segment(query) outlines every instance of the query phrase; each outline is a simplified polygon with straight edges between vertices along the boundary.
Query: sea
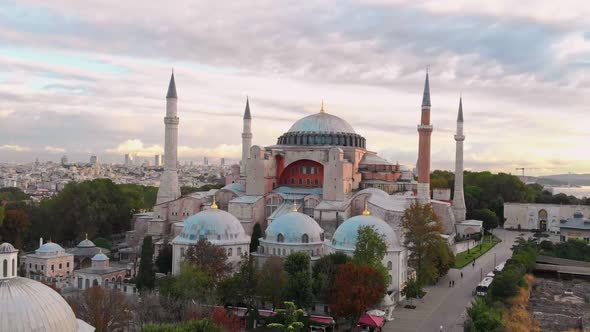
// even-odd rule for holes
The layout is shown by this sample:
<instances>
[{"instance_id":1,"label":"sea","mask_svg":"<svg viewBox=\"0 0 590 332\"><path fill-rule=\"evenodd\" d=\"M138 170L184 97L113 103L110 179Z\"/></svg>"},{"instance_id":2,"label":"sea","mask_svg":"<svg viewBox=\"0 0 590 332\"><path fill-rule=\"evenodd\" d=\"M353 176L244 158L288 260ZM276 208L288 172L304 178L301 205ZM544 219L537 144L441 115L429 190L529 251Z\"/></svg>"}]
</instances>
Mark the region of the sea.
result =
<instances>
[{"instance_id":1,"label":"sea","mask_svg":"<svg viewBox=\"0 0 590 332\"><path fill-rule=\"evenodd\" d=\"M563 193L567 195L572 195L578 198L589 197L590 197L590 186L582 186L578 187L553 187L553 194Z\"/></svg>"}]
</instances>

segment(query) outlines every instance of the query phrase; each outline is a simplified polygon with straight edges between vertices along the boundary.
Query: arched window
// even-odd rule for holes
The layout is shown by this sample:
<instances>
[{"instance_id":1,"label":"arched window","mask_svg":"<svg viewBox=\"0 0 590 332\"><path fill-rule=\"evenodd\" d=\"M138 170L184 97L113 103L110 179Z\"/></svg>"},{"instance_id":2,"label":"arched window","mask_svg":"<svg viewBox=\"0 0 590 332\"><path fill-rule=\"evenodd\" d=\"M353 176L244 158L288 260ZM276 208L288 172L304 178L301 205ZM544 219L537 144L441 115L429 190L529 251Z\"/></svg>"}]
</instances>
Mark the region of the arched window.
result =
<instances>
[{"instance_id":1,"label":"arched window","mask_svg":"<svg viewBox=\"0 0 590 332\"><path fill-rule=\"evenodd\" d=\"M276 248L272 248L273 255L276 255Z\"/></svg>"},{"instance_id":2,"label":"arched window","mask_svg":"<svg viewBox=\"0 0 590 332\"><path fill-rule=\"evenodd\" d=\"M389 275L388 280L389 285L393 285L392 284L393 280L392 282L392 277L393 276Z\"/></svg>"},{"instance_id":3,"label":"arched window","mask_svg":"<svg viewBox=\"0 0 590 332\"><path fill-rule=\"evenodd\" d=\"M284 238L283 234L279 233L277 236L277 242L282 242L280 243L284 242Z\"/></svg>"},{"instance_id":4,"label":"arched window","mask_svg":"<svg viewBox=\"0 0 590 332\"><path fill-rule=\"evenodd\" d=\"M298 181L298 184L301 185L303 184L303 179L300 178Z\"/></svg>"},{"instance_id":5,"label":"arched window","mask_svg":"<svg viewBox=\"0 0 590 332\"><path fill-rule=\"evenodd\" d=\"M8 277L8 260L6 259L4 259L3 264L3 276L4 278Z\"/></svg>"},{"instance_id":6,"label":"arched window","mask_svg":"<svg viewBox=\"0 0 590 332\"><path fill-rule=\"evenodd\" d=\"M90 279L85 279L85 289L91 288L90 287Z\"/></svg>"},{"instance_id":7,"label":"arched window","mask_svg":"<svg viewBox=\"0 0 590 332\"><path fill-rule=\"evenodd\" d=\"M388 261L387 265L387 269L390 270L392 270L392 262L390 261Z\"/></svg>"},{"instance_id":8,"label":"arched window","mask_svg":"<svg viewBox=\"0 0 590 332\"><path fill-rule=\"evenodd\" d=\"M282 255L285 256L286 256L286 249L283 248L282 251Z\"/></svg>"},{"instance_id":9,"label":"arched window","mask_svg":"<svg viewBox=\"0 0 590 332\"><path fill-rule=\"evenodd\" d=\"M232 248L229 248L228 251L228 256L231 257L232 255L232 250L233 252Z\"/></svg>"},{"instance_id":10,"label":"arched window","mask_svg":"<svg viewBox=\"0 0 590 332\"><path fill-rule=\"evenodd\" d=\"M15 277L16 275L16 260L14 259L12 259L12 276Z\"/></svg>"},{"instance_id":11,"label":"arched window","mask_svg":"<svg viewBox=\"0 0 590 332\"><path fill-rule=\"evenodd\" d=\"M306 183L307 185L311 185L311 179L307 178L309 179L306 179Z\"/></svg>"},{"instance_id":12,"label":"arched window","mask_svg":"<svg viewBox=\"0 0 590 332\"><path fill-rule=\"evenodd\" d=\"M303 234L302 237L302 243L309 243L309 236L307 234Z\"/></svg>"},{"instance_id":13,"label":"arched window","mask_svg":"<svg viewBox=\"0 0 590 332\"><path fill-rule=\"evenodd\" d=\"M259 248L261 254L264 254L264 248L265 247L261 246Z\"/></svg>"}]
</instances>

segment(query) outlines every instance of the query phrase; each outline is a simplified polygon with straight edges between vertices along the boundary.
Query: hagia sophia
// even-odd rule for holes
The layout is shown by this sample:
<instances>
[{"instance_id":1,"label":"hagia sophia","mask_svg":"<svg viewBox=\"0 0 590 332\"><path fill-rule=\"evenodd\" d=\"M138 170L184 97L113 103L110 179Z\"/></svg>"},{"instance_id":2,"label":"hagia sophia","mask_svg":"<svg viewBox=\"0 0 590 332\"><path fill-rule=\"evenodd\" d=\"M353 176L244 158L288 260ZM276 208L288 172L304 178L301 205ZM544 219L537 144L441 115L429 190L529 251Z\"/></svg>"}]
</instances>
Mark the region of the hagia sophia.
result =
<instances>
[{"instance_id":1,"label":"hagia sophia","mask_svg":"<svg viewBox=\"0 0 590 332\"><path fill-rule=\"evenodd\" d=\"M252 145L253 134L250 126L255 119L247 99L243 118L242 159L225 178L226 186L221 189L181 196L177 178L178 98L173 72L166 97L164 172L153 211L134 215L134 231L128 232L128 237L138 240L150 234L154 239L157 248L168 240L173 244L173 273L178 273L185 252L189 246L203 238L225 249L230 263L237 264L243 255L248 255L251 234L257 223L264 230L257 249L253 254L259 267L270 256L284 257L294 252L309 252L312 262L326 254L339 251L351 255L355 248L358 228L363 225L371 226L385 237L388 252L382 262L389 272L388 303L396 303L401 299L400 291L412 271L407 265L408 253L403 244L402 215L412 202L431 203L443 225L445 238L451 242L457 230L473 227L471 223L465 223L465 207L462 181L463 123L462 102L459 106L455 139L457 143L456 166L461 175L456 181L455 200L432 200L429 183L431 135L433 128L430 122L431 103L429 77L426 73L418 128L419 142L417 181L409 168L386 160L367 148L370 144L347 121L329 112L322 106L318 112L299 119L273 144L266 146Z\"/></svg>"}]
</instances>

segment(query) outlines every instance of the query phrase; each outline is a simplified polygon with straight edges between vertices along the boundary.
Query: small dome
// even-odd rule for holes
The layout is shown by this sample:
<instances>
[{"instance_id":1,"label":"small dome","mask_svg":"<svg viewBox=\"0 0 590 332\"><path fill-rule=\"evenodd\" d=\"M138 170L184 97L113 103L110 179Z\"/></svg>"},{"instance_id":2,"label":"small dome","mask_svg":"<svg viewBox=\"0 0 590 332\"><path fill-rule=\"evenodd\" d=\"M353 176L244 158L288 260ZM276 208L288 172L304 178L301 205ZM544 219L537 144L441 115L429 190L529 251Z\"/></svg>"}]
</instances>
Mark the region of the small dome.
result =
<instances>
[{"instance_id":1,"label":"small dome","mask_svg":"<svg viewBox=\"0 0 590 332\"><path fill-rule=\"evenodd\" d=\"M273 220L266 230L265 241L270 242L301 243L314 243L323 242L323 230L313 218L305 214L297 212L290 212L285 214L284 214ZM305 235L307 235L307 242L303 240Z\"/></svg>"},{"instance_id":2,"label":"small dome","mask_svg":"<svg viewBox=\"0 0 590 332\"><path fill-rule=\"evenodd\" d=\"M578 219L582 219L584 217L582 211L580 210L576 210L574 214L574 218Z\"/></svg>"},{"instance_id":3,"label":"small dome","mask_svg":"<svg viewBox=\"0 0 590 332\"><path fill-rule=\"evenodd\" d=\"M307 116L295 122L291 127L288 132L307 132L330 133L350 133L355 134L354 130L350 124L341 118L331 114L321 112Z\"/></svg>"},{"instance_id":4,"label":"small dome","mask_svg":"<svg viewBox=\"0 0 590 332\"><path fill-rule=\"evenodd\" d=\"M70 306L59 293L39 282L26 278L17 277L0 281L0 330L14 332L42 331L49 332L74 332L79 331L78 321Z\"/></svg>"},{"instance_id":5,"label":"small dome","mask_svg":"<svg viewBox=\"0 0 590 332\"><path fill-rule=\"evenodd\" d=\"M205 210L191 216L184 220L184 227L180 235L175 238L175 242L182 241L192 241L196 242L201 239L205 239L213 243L221 241L234 241L249 240L240 222L236 217L225 211L213 208Z\"/></svg>"},{"instance_id":6,"label":"small dome","mask_svg":"<svg viewBox=\"0 0 590 332\"><path fill-rule=\"evenodd\" d=\"M96 245L91 241L87 239L83 239L77 246L79 248L87 248L96 247Z\"/></svg>"},{"instance_id":7,"label":"small dome","mask_svg":"<svg viewBox=\"0 0 590 332\"><path fill-rule=\"evenodd\" d=\"M18 251L19 250L15 249L13 245L9 243L5 242L0 245L0 253L13 253Z\"/></svg>"},{"instance_id":8,"label":"small dome","mask_svg":"<svg viewBox=\"0 0 590 332\"><path fill-rule=\"evenodd\" d=\"M384 236L384 239L387 246L388 250L400 248L400 244L397 236L392 228L384 221L372 215L358 215L348 219L338 227L333 236L332 241L332 246L337 249L344 249L353 250L355 249L358 236L358 228L361 226L373 226L376 231Z\"/></svg>"},{"instance_id":9,"label":"small dome","mask_svg":"<svg viewBox=\"0 0 590 332\"><path fill-rule=\"evenodd\" d=\"M63 253L66 251L59 244L51 242L47 242L40 247L36 250L36 253L41 253L58 254Z\"/></svg>"},{"instance_id":10,"label":"small dome","mask_svg":"<svg viewBox=\"0 0 590 332\"><path fill-rule=\"evenodd\" d=\"M106 255L101 252L95 255L90 259L93 261L108 261L109 259Z\"/></svg>"}]
</instances>

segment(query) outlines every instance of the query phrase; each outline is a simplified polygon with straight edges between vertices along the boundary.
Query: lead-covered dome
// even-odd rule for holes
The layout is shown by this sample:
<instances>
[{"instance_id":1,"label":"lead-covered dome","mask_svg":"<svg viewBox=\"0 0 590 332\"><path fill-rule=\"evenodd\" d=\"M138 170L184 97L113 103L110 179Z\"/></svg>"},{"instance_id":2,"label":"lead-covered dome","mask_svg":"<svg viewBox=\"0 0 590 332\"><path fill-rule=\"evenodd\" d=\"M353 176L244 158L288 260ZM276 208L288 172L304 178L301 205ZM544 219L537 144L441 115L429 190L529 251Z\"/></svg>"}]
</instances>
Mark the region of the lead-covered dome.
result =
<instances>
[{"instance_id":1,"label":"lead-covered dome","mask_svg":"<svg viewBox=\"0 0 590 332\"><path fill-rule=\"evenodd\" d=\"M0 245L0 253L13 253L18 251L13 245L7 242L5 242Z\"/></svg>"},{"instance_id":2,"label":"lead-covered dome","mask_svg":"<svg viewBox=\"0 0 590 332\"><path fill-rule=\"evenodd\" d=\"M183 243L190 242L195 243L201 239L205 239L213 243L232 241L248 241L249 239L244 230L239 220L228 212L216 208L212 208L200 212L191 216L184 220L184 226L182 231L174 240L175 243Z\"/></svg>"},{"instance_id":3,"label":"lead-covered dome","mask_svg":"<svg viewBox=\"0 0 590 332\"><path fill-rule=\"evenodd\" d=\"M323 242L324 238L324 231L313 218L305 214L293 211L282 215L275 219L273 221L266 230L265 237L265 242L290 243L316 243Z\"/></svg>"},{"instance_id":4,"label":"lead-covered dome","mask_svg":"<svg viewBox=\"0 0 590 332\"><path fill-rule=\"evenodd\" d=\"M42 332L76 332L81 330L74 313L69 305L59 293L39 282L26 278L17 277L0 281L0 331L21 332L28 332L33 331Z\"/></svg>"},{"instance_id":5,"label":"lead-covered dome","mask_svg":"<svg viewBox=\"0 0 590 332\"><path fill-rule=\"evenodd\" d=\"M76 246L79 248L89 248L96 247L96 246L91 240L85 239L84 239Z\"/></svg>"},{"instance_id":6,"label":"lead-covered dome","mask_svg":"<svg viewBox=\"0 0 590 332\"><path fill-rule=\"evenodd\" d=\"M375 231L383 236L388 250L401 249L399 240L393 229L384 221L372 215L358 215L348 219L338 227L333 236L331 244L336 249L351 250L355 250L358 237L358 228L362 226L370 226L374 227Z\"/></svg>"},{"instance_id":7,"label":"lead-covered dome","mask_svg":"<svg viewBox=\"0 0 590 332\"><path fill-rule=\"evenodd\" d=\"M305 132L328 133L348 133L355 134L354 130L350 124L341 118L337 116L323 112L318 113L307 116L295 122L287 132Z\"/></svg>"},{"instance_id":8,"label":"lead-covered dome","mask_svg":"<svg viewBox=\"0 0 590 332\"><path fill-rule=\"evenodd\" d=\"M39 247L40 248L36 249L36 253L41 254L56 255L60 254L65 253L65 252L64 248L59 245L59 244L51 242L47 242Z\"/></svg>"},{"instance_id":9,"label":"lead-covered dome","mask_svg":"<svg viewBox=\"0 0 590 332\"><path fill-rule=\"evenodd\" d=\"M320 145L343 146L347 146L365 148L365 139L356 133L353 128L348 122L337 116L326 113L323 109L318 113L310 115L296 121L287 132L278 138L277 145Z\"/></svg>"}]
</instances>

